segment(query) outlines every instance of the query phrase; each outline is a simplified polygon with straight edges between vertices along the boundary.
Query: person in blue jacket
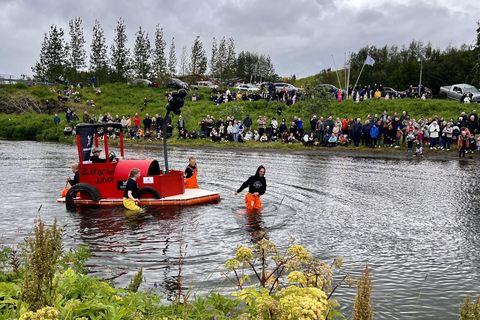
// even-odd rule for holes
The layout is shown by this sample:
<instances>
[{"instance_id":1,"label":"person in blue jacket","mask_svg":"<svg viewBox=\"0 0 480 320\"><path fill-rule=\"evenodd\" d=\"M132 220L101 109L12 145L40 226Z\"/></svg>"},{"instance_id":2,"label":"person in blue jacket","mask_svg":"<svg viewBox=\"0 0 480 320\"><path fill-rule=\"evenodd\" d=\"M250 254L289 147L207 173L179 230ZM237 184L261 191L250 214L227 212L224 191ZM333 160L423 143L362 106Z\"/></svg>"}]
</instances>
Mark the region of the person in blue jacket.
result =
<instances>
[{"instance_id":1,"label":"person in blue jacket","mask_svg":"<svg viewBox=\"0 0 480 320\"><path fill-rule=\"evenodd\" d=\"M379 129L376 124L373 124L373 125L370 130L371 146L373 148L375 148L379 137Z\"/></svg>"}]
</instances>

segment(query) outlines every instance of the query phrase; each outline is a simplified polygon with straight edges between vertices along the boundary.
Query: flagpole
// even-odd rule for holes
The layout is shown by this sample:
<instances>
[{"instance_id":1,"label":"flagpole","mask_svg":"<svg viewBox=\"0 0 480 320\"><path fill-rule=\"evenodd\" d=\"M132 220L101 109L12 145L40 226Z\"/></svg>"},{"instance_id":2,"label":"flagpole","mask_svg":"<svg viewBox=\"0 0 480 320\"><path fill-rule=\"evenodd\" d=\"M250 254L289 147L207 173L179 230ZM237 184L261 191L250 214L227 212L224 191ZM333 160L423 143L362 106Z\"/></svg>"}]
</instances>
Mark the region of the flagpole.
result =
<instances>
[{"instance_id":1,"label":"flagpole","mask_svg":"<svg viewBox=\"0 0 480 320\"><path fill-rule=\"evenodd\" d=\"M351 54L349 54L349 56L347 64L348 67L346 68L348 69L347 74L347 83L346 87L347 93L347 99L349 96L349 88L350 82L351 66Z\"/></svg>"},{"instance_id":2,"label":"flagpole","mask_svg":"<svg viewBox=\"0 0 480 320\"><path fill-rule=\"evenodd\" d=\"M344 54L344 60L345 60L344 64L344 68L345 74L344 73L345 80L344 78L345 82L345 89L347 94L346 95L346 99L348 99L348 92L347 75L347 57L346 59L347 55L345 51Z\"/></svg>"},{"instance_id":3,"label":"flagpole","mask_svg":"<svg viewBox=\"0 0 480 320\"><path fill-rule=\"evenodd\" d=\"M341 90L342 85L341 87L341 85L339 76L335 61L333 54L331 54L333 62L337 77L338 83Z\"/></svg>"},{"instance_id":4,"label":"flagpole","mask_svg":"<svg viewBox=\"0 0 480 320\"><path fill-rule=\"evenodd\" d=\"M354 87L355 89L358 83L358 81L363 71L365 65L365 61L364 60L364 64L363 64L360 72L358 77L357 78L356 82L355 83Z\"/></svg>"}]
</instances>

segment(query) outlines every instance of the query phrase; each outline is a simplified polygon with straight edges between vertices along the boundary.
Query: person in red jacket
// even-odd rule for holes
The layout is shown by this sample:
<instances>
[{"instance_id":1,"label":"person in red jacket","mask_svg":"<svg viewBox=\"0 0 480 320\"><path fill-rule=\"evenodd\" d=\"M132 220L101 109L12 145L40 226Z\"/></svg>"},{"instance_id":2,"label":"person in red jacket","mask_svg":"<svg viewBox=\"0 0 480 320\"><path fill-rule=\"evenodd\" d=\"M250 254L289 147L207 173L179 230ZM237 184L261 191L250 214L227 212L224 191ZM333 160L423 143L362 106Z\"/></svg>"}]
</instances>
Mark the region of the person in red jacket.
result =
<instances>
[{"instance_id":1,"label":"person in red jacket","mask_svg":"<svg viewBox=\"0 0 480 320\"><path fill-rule=\"evenodd\" d=\"M141 119L138 114L139 113L135 113L134 118L133 116L134 132L138 132L137 131L140 127L141 123Z\"/></svg>"},{"instance_id":2,"label":"person in red jacket","mask_svg":"<svg viewBox=\"0 0 480 320\"><path fill-rule=\"evenodd\" d=\"M464 158L465 158L465 154L469 147L469 132L466 130L462 130L460 136L459 134L458 140L459 158L463 157Z\"/></svg>"}]
</instances>

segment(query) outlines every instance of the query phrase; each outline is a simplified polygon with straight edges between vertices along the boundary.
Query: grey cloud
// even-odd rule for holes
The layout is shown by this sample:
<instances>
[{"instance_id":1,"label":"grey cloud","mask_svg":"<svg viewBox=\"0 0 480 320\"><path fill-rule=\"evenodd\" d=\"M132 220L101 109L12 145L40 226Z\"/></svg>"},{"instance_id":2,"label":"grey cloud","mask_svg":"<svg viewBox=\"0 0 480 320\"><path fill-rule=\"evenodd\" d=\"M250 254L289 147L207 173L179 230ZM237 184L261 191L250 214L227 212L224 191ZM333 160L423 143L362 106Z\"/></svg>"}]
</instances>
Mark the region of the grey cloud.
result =
<instances>
[{"instance_id":1,"label":"grey cloud","mask_svg":"<svg viewBox=\"0 0 480 320\"><path fill-rule=\"evenodd\" d=\"M178 60L183 46L190 48L195 36L200 35L209 54L212 37L234 37L237 51L248 50L270 55L278 73L284 75L308 76L333 66L331 54L335 56L337 68L343 65L344 53L357 50L367 45L407 45L414 39L432 43L434 47L444 48L450 45L473 44L480 3L472 0L453 1L449 0L424 2L399 0L372 2L361 1L362 5L353 6L354 2L341 0L313 1L264 0L260 1L248 0L161 1L149 0L142 1L86 0L82 1L28 0L0 0L0 73L19 74L31 74L30 68L37 60L44 33L48 31L51 24L60 25L68 35L68 20L79 15L83 19L87 52L91 41L91 29L96 18L105 30L108 45L112 42L113 32L119 16L125 20L130 47L139 26L148 32L152 41L156 24L163 26L167 44L174 35Z\"/></svg>"}]
</instances>

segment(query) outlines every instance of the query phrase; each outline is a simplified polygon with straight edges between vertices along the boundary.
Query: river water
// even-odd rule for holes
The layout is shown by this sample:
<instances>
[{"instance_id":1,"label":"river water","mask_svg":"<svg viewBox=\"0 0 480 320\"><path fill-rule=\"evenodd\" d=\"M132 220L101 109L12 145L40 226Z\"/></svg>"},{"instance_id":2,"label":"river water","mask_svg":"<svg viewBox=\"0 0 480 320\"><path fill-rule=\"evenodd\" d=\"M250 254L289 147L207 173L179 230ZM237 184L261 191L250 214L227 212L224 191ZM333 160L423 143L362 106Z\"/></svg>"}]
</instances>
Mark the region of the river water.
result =
<instances>
[{"instance_id":1,"label":"river water","mask_svg":"<svg viewBox=\"0 0 480 320\"><path fill-rule=\"evenodd\" d=\"M345 156L254 152L227 150L191 150L183 148L170 148L170 168L183 169L189 155L196 155L199 168L199 182L202 188L221 192L222 201L217 204L178 208L150 208L145 216L134 219L125 217L124 208L82 209L72 213L55 201L70 172L69 165L76 161L76 146L31 142L0 141L0 188L3 192L2 221L0 225L0 244L11 245L21 242L31 232L34 221L39 214L49 222L56 216L64 227L66 248L70 248L83 243L90 245L92 256L89 265L93 274L103 278L115 277L117 285L125 286L140 266L146 271L143 286L171 296L176 286L180 248L184 251L183 285L191 294L231 290L223 275L223 263L234 254L237 244L252 244L264 233L281 247L287 246L291 238L304 245L318 257L329 260L342 255L345 264L338 276L347 273L357 276L367 263L372 270L375 319L458 319L458 310L464 296L480 294L480 195L478 162L453 160L444 161L355 158ZM260 215L246 215L243 209L243 197L232 194L261 163L266 167L267 193L263 198L264 208ZM126 151L129 158L162 160L162 149L138 147ZM353 303L355 288L341 287L337 293L347 317Z\"/></svg>"}]
</instances>

